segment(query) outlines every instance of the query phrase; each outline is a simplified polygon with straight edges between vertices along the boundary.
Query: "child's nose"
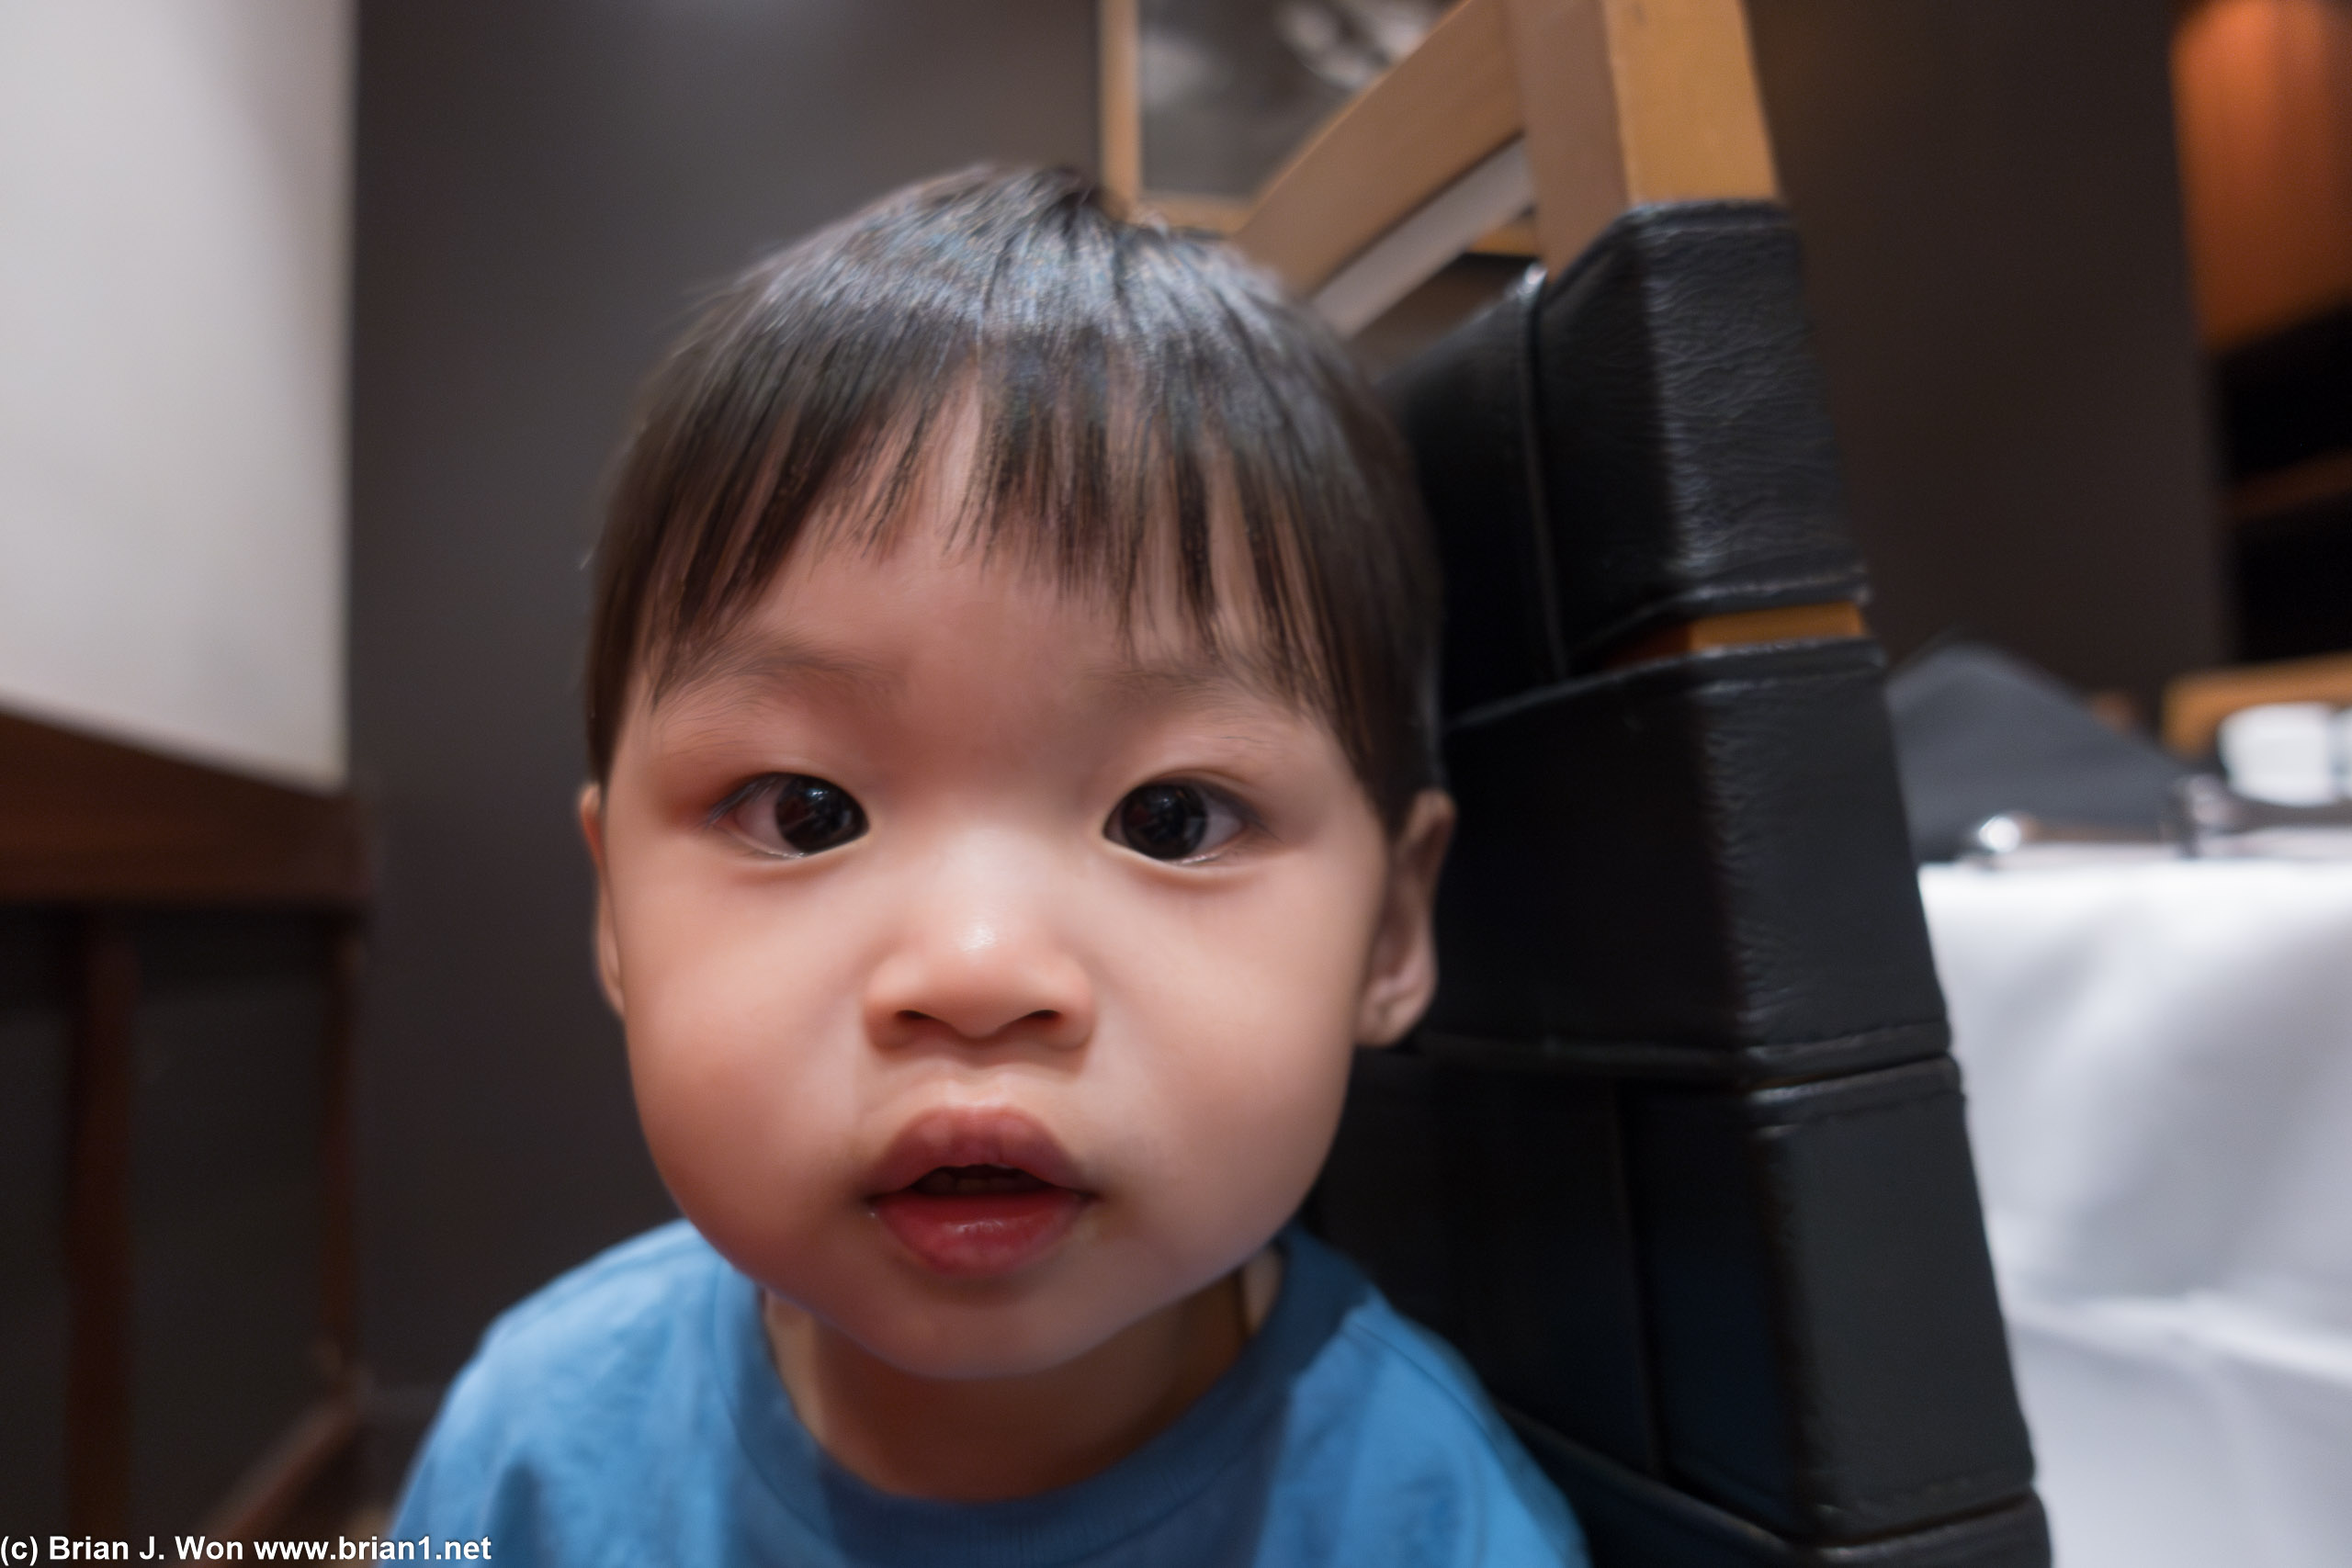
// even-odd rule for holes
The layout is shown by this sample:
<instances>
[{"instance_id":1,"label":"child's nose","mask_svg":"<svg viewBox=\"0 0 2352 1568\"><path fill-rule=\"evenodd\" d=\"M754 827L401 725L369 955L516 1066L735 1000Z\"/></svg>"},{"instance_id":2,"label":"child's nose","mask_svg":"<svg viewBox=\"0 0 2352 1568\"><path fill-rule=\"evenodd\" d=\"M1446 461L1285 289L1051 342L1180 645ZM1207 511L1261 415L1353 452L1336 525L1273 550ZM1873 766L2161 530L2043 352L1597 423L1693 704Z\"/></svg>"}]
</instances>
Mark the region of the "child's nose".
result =
<instances>
[{"instance_id":1,"label":"child's nose","mask_svg":"<svg viewBox=\"0 0 2352 1568\"><path fill-rule=\"evenodd\" d=\"M983 1045L1041 1044L1067 1050L1086 1043L1095 1022L1093 987L1086 970L1043 914L1001 887L991 894L962 898L941 888L909 922L902 939L872 973L864 1010L870 1039L886 1049L933 1042Z\"/></svg>"}]
</instances>

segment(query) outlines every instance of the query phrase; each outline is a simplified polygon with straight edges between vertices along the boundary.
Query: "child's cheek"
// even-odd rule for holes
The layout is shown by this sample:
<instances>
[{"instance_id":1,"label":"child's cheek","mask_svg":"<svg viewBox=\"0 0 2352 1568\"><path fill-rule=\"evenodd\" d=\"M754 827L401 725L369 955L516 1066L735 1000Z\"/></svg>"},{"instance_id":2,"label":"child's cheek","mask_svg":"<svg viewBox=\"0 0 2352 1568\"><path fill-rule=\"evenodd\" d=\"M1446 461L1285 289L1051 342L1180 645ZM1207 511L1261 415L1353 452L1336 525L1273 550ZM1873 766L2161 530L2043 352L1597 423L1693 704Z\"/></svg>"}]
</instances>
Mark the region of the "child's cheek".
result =
<instances>
[{"instance_id":1,"label":"child's cheek","mask_svg":"<svg viewBox=\"0 0 2352 1568\"><path fill-rule=\"evenodd\" d=\"M622 930L629 1059L635 1093L650 1149L676 1201L707 1234L787 1249L820 1222L820 1201L842 1184L844 1131L855 1122L854 991L824 973L840 931L783 930L775 919L711 918L708 904L683 900L647 909L636 931Z\"/></svg>"},{"instance_id":2,"label":"child's cheek","mask_svg":"<svg viewBox=\"0 0 2352 1568\"><path fill-rule=\"evenodd\" d=\"M1375 837L1351 854L1304 861L1240 888L1203 919L1129 910L1124 927L1139 940L1106 963L1113 976L1099 1063L1151 1176L1141 1192L1151 1223L1185 1235L1188 1248L1213 1253L1253 1247L1291 1212L1311 1183L1336 1129L1352 1056L1351 1037L1382 868Z\"/></svg>"}]
</instances>

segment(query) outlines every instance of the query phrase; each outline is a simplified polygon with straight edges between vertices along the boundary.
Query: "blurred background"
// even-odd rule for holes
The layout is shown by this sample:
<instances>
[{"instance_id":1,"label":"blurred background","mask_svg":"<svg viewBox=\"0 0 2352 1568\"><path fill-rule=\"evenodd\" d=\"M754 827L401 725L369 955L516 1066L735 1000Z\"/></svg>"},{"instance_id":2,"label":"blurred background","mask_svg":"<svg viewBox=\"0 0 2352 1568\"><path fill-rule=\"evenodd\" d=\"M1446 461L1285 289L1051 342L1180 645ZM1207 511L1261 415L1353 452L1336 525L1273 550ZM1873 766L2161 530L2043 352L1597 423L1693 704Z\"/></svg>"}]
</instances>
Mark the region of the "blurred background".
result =
<instances>
[{"instance_id":1,"label":"blurred background","mask_svg":"<svg viewBox=\"0 0 2352 1568\"><path fill-rule=\"evenodd\" d=\"M1100 166L1106 126L1103 20L1137 12L1074 0L15 0L0 8L0 1531L329 1529L382 1503L445 1385L492 1314L569 1265L673 1213L638 1137L619 1043L589 968L590 875L571 814L583 770L577 682L599 488L638 381L703 290L763 253L911 178L980 160ZM2184 674L2352 651L2352 0L1748 0L1749 23L1784 190L1806 245L1809 299L1882 637L1896 659L1962 643L2000 648L2154 758L2165 690ZM1135 47L1143 178L1173 218L1215 224L1442 6L1143 0ZM1522 268L1506 235L1428 283L1358 340L1369 367L1395 364ZM283 871L246 877L242 844Z\"/></svg>"}]
</instances>

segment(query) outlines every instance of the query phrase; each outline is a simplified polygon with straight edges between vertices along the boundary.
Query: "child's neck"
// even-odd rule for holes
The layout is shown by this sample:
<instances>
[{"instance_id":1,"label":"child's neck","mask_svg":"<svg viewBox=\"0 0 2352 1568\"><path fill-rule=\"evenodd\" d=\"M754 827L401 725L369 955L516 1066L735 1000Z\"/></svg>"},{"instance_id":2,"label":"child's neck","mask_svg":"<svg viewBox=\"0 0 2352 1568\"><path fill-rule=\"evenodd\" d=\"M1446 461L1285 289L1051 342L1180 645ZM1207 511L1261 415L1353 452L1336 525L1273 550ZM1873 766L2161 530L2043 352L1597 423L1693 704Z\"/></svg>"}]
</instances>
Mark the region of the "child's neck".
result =
<instances>
[{"instance_id":1,"label":"child's neck","mask_svg":"<svg viewBox=\"0 0 2352 1568\"><path fill-rule=\"evenodd\" d=\"M1027 1495L1083 1480L1134 1451L1180 1416L1232 1364L1266 1308L1279 1278L1279 1256L1270 1249L1236 1272L1140 1321L1076 1359L1042 1372L1004 1379L942 1380L913 1376L882 1361L794 1304L766 1295L763 1314L773 1359L801 1423L837 1463L884 1492L976 1503Z\"/></svg>"}]
</instances>

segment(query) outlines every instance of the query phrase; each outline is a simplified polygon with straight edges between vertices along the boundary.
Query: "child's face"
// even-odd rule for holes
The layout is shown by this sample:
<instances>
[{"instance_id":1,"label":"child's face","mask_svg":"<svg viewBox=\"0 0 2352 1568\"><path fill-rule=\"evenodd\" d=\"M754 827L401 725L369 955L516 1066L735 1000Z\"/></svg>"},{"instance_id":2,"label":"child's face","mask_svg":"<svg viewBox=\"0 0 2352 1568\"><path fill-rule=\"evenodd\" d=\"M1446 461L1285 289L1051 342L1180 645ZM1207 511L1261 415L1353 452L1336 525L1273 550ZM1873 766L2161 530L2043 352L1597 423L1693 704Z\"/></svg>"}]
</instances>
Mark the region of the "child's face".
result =
<instances>
[{"instance_id":1,"label":"child's face","mask_svg":"<svg viewBox=\"0 0 2352 1568\"><path fill-rule=\"evenodd\" d=\"M1427 911L1451 808L1432 791L1392 842L1327 725L1249 678L1247 617L1231 620L1243 659L1205 660L1164 606L1123 639L1112 608L1056 588L1012 559L946 549L937 525L914 527L887 557L807 543L716 654L652 705L639 693L602 793L582 805L603 880L600 951L607 989L625 1018L638 1101L653 1156L683 1212L744 1271L902 1371L935 1377L1007 1376L1058 1365L1226 1274L1262 1245L1300 1201L1331 1141L1354 1043L1390 1042L1418 1018L1434 983Z\"/></svg>"}]
</instances>

